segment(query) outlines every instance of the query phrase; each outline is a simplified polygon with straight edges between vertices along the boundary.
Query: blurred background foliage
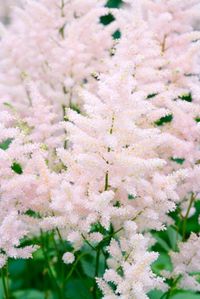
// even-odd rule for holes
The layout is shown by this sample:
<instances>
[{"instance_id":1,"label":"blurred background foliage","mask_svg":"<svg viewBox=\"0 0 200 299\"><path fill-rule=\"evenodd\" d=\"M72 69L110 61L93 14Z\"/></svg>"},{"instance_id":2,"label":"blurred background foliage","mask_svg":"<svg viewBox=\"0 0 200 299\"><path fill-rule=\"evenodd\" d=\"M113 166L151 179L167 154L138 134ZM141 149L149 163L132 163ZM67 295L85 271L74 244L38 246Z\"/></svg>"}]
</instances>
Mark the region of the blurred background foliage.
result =
<instances>
[{"instance_id":1,"label":"blurred background foliage","mask_svg":"<svg viewBox=\"0 0 200 299\"><path fill-rule=\"evenodd\" d=\"M32 239L31 244L36 244L40 246L40 249L34 253L33 259L27 260L9 260L8 267L3 270L8 272L8 280L10 292L9 299L94 299L93 292L95 283L94 279L95 259L94 251L87 245L81 251L76 253L76 261L71 265L67 265L62 262L62 255L67 251L71 251L70 244L59 239L59 235L56 231L50 234L46 233L40 237ZM177 240L181 239L179 232L182 228L182 224L178 215L178 210L171 215L174 220L174 225L170 227L165 231L152 233L156 241L152 249L161 253L158 259L152 266L154 272L159 275L162 270L170 270L172 266L169 255L170 250L177 250ZM199 232L200 228L198 222L198 216L200 212L200 202L196 202L196 213L188 220L187 224L186 235L189 235L191 231ZM200 299L200 294L175 289L167 299ZM154 290L149 293L150 299L159 299L164 298L162 292ZM118 7L122 4L122 0L108 0L107 7L111 8ZM111 14L101 17L101 22L106 25L113 21L114 17ZM100 261L100 275L105 271L105 258L102 254ZM0 280L0 299L4 299L2 280ZM118 31L112 36L115 38L120 38L120 32ZM101 298L100 291L99 293L95 299ZM64 292L58 291L61 285ZM25 239L24 244L29 244ZM2 146L6 147L8 145L4 144Z\"/></svg>"},{"instance_id":2,"label":"blurred background foliage","mask_svg":"<svg viewBox=\"0 0 200 299\"><path fill-rule=\"evenodd\" d=\"M122 3L122 0L110 0L107 2L107 6L111 8L116 7L118 8L118 6L119 8Z\"/></svg>"}]
</instances>

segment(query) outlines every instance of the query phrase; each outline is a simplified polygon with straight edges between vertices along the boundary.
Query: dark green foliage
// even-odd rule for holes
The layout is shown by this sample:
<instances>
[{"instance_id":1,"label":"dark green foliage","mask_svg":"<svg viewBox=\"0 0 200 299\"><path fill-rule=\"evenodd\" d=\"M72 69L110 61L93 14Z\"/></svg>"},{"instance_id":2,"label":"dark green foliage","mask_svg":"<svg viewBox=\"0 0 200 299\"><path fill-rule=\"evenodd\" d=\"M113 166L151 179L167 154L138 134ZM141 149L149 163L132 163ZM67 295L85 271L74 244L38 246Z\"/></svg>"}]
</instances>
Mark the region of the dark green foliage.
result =
<instances>
[{"instance_id":1,"label":"dark green foliage","mask_svg":"<svg viewBox=\"0 0 200 299\"><path fill-rule=\"evenodd\" d=\"M59 34L60 34L63 39L64 37L65 24L59 29Z\"/></svg>"},{"instance_id":2,"label":"dark green foliage","mask_svg":"<svg viewBox=\"0 0 200 299\"><path fill-rule=\"evenodd\" d=\"M171 157L170 160L177 163L178 164L182 165L185 161L185 159L183 158L177 158Z\"/></svg>"},{"instance_id":3,"label":"dark green foliage","mask_svg":"<svg viewBox=\"0 0 200 299\"><path fill-rule=\"evenodd\" d=\"M187 220L186 233L186 234L188 237L191 232L198 233L200 232L200 225L198 219L198 218L200 214L200 198L198 198L198 201L197 199L194 205L196 210L196 211L194 215Z\"/></svg>"},{"instance_id":4,"label":"dark green foliage","mask_svg":"<svg viewBox=\"0 0 200 299\"><path fill-rule=\"evenodd\" d=\"M153 264L152 266L153 272L157 274L158 275L160 275L160 272L164 270L166 270L171 271L172 269L171 261L169 255L167 253L163 252L161 252L158 258Z\"/></svg>"},{"instance_id":5,"label":"dark green foliage","mask_svg":"<svg viewBox=\"0 0 200 299\"><path fill-rule=\"evenodd\" d=\"M107 25L111 23L115 20L114 16L110 13L107 15L103 16L100 18L100 22L106 26ZM106 6L109 8L119 8L122 3L122 0L110 0L108 1ZM113 39L118 39L121 37L121 33L120 30L116 30L113 34Z\"/></svg>"},{"instance_id":6,"label":"dark green foliage","mask_svg":"<svg viewBox=\"0 0 200 299\"><path fill-rule=\"evenodd\" d=\"M28 210L25 214L28 216L35 218L41 218L41 215L40 217L39 213L34 212L36 211Z\"/></svg>"},{"instance_id":7,"label":"dark green foliage","mask_svg":"<svg viewBox=\"0 0 200 299\"><path fill-rule=\"evenodd\" d=\"M167 123L169 123L173 120L173 116L174 115L171 114L167 115L163 117L162 116L159 120L155 121L155 123L157 126L161 126Z\"/></svg>"},{"instance_id":8,"label":"dark green foliage","mask_svg":"<svg viewBox=\"0 0 200 299\"><path fill-rule=\"evenodd\" d=\"M73 103L70 104L70 109L71 109L75 111L79 114L81 113L81 111L79 107L77 107L79 106Z\"/></svg>"},{"instance_id":9,"label":"dark green foliage","mask_svg":"<svg viewBox=\"0 0 200 299\"><path fill-rule=\"evenodd\" d=\"M15 298L16 299L42 299L44 298L44 294L42 292L32 289L28 289L26 290L18 291L14 293L14 295L13 299Z\"/></svg>"},{"instance_id":10,"label":"dark green foliage","mask_svg":"<svg viewBox=\"0 0 200 299\"><path fill-rule=\"evenodd\" d=\"M121 207L121 205L120 201L116 201L116 204L115 202L114 207Z\"/></svg>"},{"instance_id":11,"label":"dark green foliage","mask_svg":"<svg viewBox=\"0 0 200 299\"><path fill-rule=\"evenodd\" d=\"M100 20L102 24L107 25L114 21L115 19L112 14L107 14L109 15L102 16L100 19Z\"/></svg>"},{"instance_id":12,"label":"dark green foliage","mask_svg":"<svg viewBox=\"0 0 200 299\"><path fill-rule=\"evenodd\" d=\"M184 101L191 102L192 102L192 94L190 93L186 94L184 94L178 97L180 99Z\"/></svg>"},{"instance_id":13,"label":"dark green foliage","mask_svg":"<svg viewBox=\"0 0 200 299\"><path fill-rule=\"evenodd\" d=\"M83 257L80 261L81 266L84 273L87 277L94 278L95 265L96 259L96 254L94 250L92 250L88 245L84 247L82 251L83 253ZM103 255L104 254L100 255L99 270L99 275L103 275L105 268L105 260Z\"/></svg>"},{"instance_id":14,"label":"dark green foliage","mask_svg":"<svg viewBox=\"0 0 200 299\"><path fill-rule=\"evenodd\" d=\"M158 95L158 93L151 93L153 94L149 94L146 99L150 99Z\"/></svg>"},{"instance_id":15,"label":"dark green foliage","mask_svg":"<svg viewBox=\"0 0 200 299\"><path fill-rule=\"evenodd\" d=\"M0 144L0 149L5 150L7 150L12 142L12 139L8 138L10 139L7 139L1 143Z\"/></svg>"},{"instance_id":16,"label":"dark green foliage","mask_svg":"<svg viewBox=\"0 0 200 299\"><path fill-rule=\"evenodd\" d=\"M114 39L120 39L121 37L121 32L118 30L114 32L112 36L113 36Z\"/></svg>"},{"instance_id":17,"label":"dark green foliage","mask_svg":"<svg viewBox=\"0 0 200 299\"><path fill-rule=\"evenodd\" d=\"M200 297L200 295L199 294L195 294L191 292L187 291L175 290L168 298L171 299L199 299ZM151 291L149 294L149 298L152 299L166 299L167 297L160 291L158 290L154 290L156 291Z\"/></svg>"},{"instance_id":18,"label":"dark green foliage","mask_svg":"<svg viewBox=\"0 0 200 299\"><path fill-rule=\"evenodd\" d=\"M176 227L172 226L171 226L166 229L168 230L162 231L158 231L160 232L154 231L152 233L153 236L157 242L153 247L152 249L159 252L160 253L162 252L167 253L171 250L176 250L177 248L177 240L178 242L181 238L180 234L177 232ZM166 266L168 267L167 264Z\"/></svg>"},{"instance_id":19,"label":"dark green foliage","mask_svg":"<svg viewBox=\"0 0 200 299\"><path fill-rule=\"evenodd\" d=\"M131 194L129 194L128 197L129 200L133 200L137 197Z\"/></svg>"},{"instance_id":20,"label":"dark green foliage","mask_svg":"<svg viewBox=\"0 0 200 299\"><path fill-rule=\"evenodd\" d=\"M122 2L122 0L108 0L107 5L107 7L112 8L117 8L121 6Z\"/></svg>"},{"instance_id":21,"label":"dark green foliage","mask_svg":"<svg viewBox=\"0 0 200 299\"><path fill-rule=\"evenodd\" d=\"M11 167L11 168L14 172L18 174L22 174L23 172L21 165L17 162L13 162L12 166Z\"/></svg>"},{"instance_id":22,"label":"dark green foliage","mask_svg":"<svg viewBox=\"0 0 200 299\"><path fill-rule=\"evenodd\" d=\"M84 278L83 276L81 277L79 277L71 279L70 280L67 284L66 287L66 299L92 299L92 293L91 291L93 287L93 280L88 278Z\"/></svg>"}]
</instances>

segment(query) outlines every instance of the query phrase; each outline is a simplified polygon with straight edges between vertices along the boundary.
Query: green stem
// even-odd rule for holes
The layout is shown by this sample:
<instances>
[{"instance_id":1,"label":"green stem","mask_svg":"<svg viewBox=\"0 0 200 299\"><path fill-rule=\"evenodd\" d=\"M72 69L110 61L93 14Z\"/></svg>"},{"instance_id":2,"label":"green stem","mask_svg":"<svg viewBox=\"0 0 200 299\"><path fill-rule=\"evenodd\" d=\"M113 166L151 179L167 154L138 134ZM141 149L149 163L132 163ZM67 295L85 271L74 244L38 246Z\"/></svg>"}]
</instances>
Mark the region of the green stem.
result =
<instances>
[{"instance_id":1,"label":"green stem","mask_svg":"<svg viewBox=\"0 0 200 299\"><path fill-rule=\"evenodd\" d=\"M66 121L66 106L64 105L62 105L63 115L63 120ZM65 140L64 143L64 149L67 149L67 140ZM67 136L67 132L68 131L64 130L65 136Z\"/></svg>"},{"instance_id":2,"label":"green stem","mask_svg":"<svg viewBox=\"0 0 200 299\"><path fill-rule=\"evenodd\" d=\"M96 250L96 249L86 238L82 233L81 235L84 240L89 246L91 248L94 250Z\"/></svg>"},{"instance_id":3,"label":"green stem","mask_svg":"<svg viewBox=\"0 0 200 299\"><path fill-rule=\"evenodd\" d=\"M5 299L9 299L9 295L8 284L6 281L6 276L7 274L5 276L5 272L4 269L3 267L1 271L2 275L2 282L3 286L4 294ZM7 270L6 272L7 273Z\"/></svg>"},{"instance_id":4,"label":"green stem","mask_svg":"<svg viewBox=\"0 0 200 299\"><path fill-rule=\"evenodd\" d=\"M59 249L57 245L54 233L53 231L52 240L54 244L54 246L58 256L60 255Z\"/></svg>"},{"instance_id":5,"label":"green stem","mask_svg":"<svg viewBox=\"0 0 200 299\"><path fill-rule=\"evenodd\" d=\"M70 278L74 271L80 259L85 255L87 255L87 253L83 253L79 255L74 263L71 268L68 274L65 279L65 284L66 282L69 278Z\"/></svg>"},{"instance_id":6,"label":"green stem","mask_svg":"<svg viewBox=\"0 0 200 299\"><path fill-rule=\"evenodd\" d=\"M5 267L6 275L6 281L8 293L9 298L10 296L9 283L9 279L8 266L8 262Z\"/></svg>"},{"instance_id":7,"label":"green stem","mask_svg":"<svg viewBox=\"0 0 200 299\"><path fill-rule=\"evenodd\" d=\"M55 231L52 237L54 245L58 258L61 262L61 267L59 267L59 272L60 270L59 274L61 278L61 292L63 293L62 295L64 299L64 289L65 285L64 280L65 279L64 274L65 270L64 272L64 263L62 261L62 251L61 253L57 245L55 238ZM57 274L58 276L58 271Z\"/></svg>"},{"instance_id":8,"label":"green stem","mask_svg":"<svg viewBox=\"0 0 200 299\"><path fill-rule=\"evenodd\" d=\"M160 298L164 298L166 295L166 299L169 299L172 293L176 288L177 287L177 283L178 283L181 277L181 275L179 275L173 282L171 288Z\"/></svg>"},{"instance_id":9,"label":"green stem","mask_svg":"<svg viewBox=\"0 0 200 299\"><path fill-rule=\"evenodd\" d=\"M117 230L115 231L111 234L107 236L97 245L95 249L99 248L100 246L101 248L101 244L105 242L105 240L110 239L116 235L118 233L124 229L123 225L122 227L121 227ZM142 214L143 211L140 211L136 216L131 219L131 221L137 220L136 219L137 217Z\"/></svg>"},{"instance_id":10,"label":"green stem","mask_svg":"<svg viewBox=\"0 0 200 299\"><path fill-rule=\"evenodd\" d=\"M102 247L101 249L102 253L104 257L104 272L105 272L107 265L107 257L106 253L103 249Z\"/></svg>"},{"instance_id":11,"label":"green stem","mask_svg":"<svg viewBox=\"0 0 200 299\"><path fill-rule=\"evenodd\" d=\"M104 191L107 191L109 187L109 172L107 171L105 175L105 180ZM113 113L111 124L111 127L109 131L110 136L111 135L113 134L114 122L115 118ZM107 152L109 153L111 150L110 146L109 148L108 146ZM106 162L109 166L109 161L107 161Z\"/></svg>"},{"instance_id":12,"label":"green stem","mask_svg":"<svg viewBox=\"0 0 200 299\"><path fill-rule=\"evenodd\" d=\"M160 299L164 299L167 295L167 293L164 293L161 297Z\"/></svg>"},{"instance_id":13,"label":"green stem","mask_svg":"<svg viewBox=\"0 0 200 299\"><path fill-rule=\"evenodd\" d=\"M182 234L182 241L185 241L186 237L186 230L188 217L194 201L195 200L195 196L193 192L191 195L191 196L188 208L186 214L183 219L183 223Z\"/></svg>"},{"instance_id":14,"label":"green stem","mask_svg":"<svg viewBox=\"0 0 200 299\"><path fill-rule=\"evenodd\" d=\"M61 17L65 17L64 10L65 4L64 0L61 0Z\"/></svg>"},{"instance_id":15,"label":"green stem","mask_svg":"<svg viewBox=\"0 0 200 299\"><path fill-rule=\"evenodd\" d=\"M96 262L95 269L95 273L94 280L97 276L98 277L99 270L99 266L100 256L101 250L102 249L98 248L96 254ZM94 281L93 294L93 298L96 299L97 299L97 284L95 279Z\"/></svg>"},{"instance_id":16,"label":"green stem","mask_svg":"<svg viewBox=\"0 0 200 299\"><path fill-rule=\"evenodd\" d=\"M65 248L65 244L60 232L58 228L56 228L57 233L61 243L62 243L63 249Z\"/></svg>"},{"instance_id":17,"label":"green stem","mask_svg":"<svg viewBox=\"0 0 200 299\"><path fill-rule=\"evenodd\" d=\"M58 294L58 296L60 299L64 299L64 296L61 289L60 288L57 282L57 278L55 277L52 269L51 266L48 255L48 247L46 251L45 244L45 237L43 236L43 232L41 232L41 238L42 244L41 248L43 253L44 258L48 272L50 280L52 281L52 285L53 285Z\"/></svg>"},{"instance_id":18,"label":"green stem","mask_svg":"<svg viewBox=\"0 0 200 299\"><path fill-rule=\"evenodd\" d=\"M105 184L104 191L107 191L109 186L109 175L107 170L105 177Z\"/></svg>"}]
</instances>

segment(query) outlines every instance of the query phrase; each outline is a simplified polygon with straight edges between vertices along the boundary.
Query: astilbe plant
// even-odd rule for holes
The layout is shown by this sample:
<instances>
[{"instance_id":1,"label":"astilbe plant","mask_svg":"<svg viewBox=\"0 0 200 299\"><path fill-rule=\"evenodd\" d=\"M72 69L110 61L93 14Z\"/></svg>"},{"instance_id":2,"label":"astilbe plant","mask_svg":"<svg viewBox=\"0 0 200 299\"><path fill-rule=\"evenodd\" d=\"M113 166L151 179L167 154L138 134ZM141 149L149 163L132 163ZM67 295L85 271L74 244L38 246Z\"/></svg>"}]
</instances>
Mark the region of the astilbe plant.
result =
<instances>
[{"instance_id":1,"label":"astilbe plant","mask_svg":"<svg viewBox=\"0 0 200 299\"><path fill-rule=\"evenodd\" d=\"M197 232L190 232L187 228L188 218L194 214L199 191L199 119L200 115L199 94L199 32L193 29L194 15L198 20L199 14L195 12L199 1L152 1L125 1L120 9L108 9L103 1L86 1L31 0L22 8L16 9L10 27L2 29L0 56L1 61L0 92L1 119L0 132L0 236L0 263L6 299L10 298L4 268L9 259L28 258L41 247L55 298L65 299L66 284L80 263L86 263L85 256L92 258L92 286L88 298L123 299L142 299L151 297L150 290L161 289L163 298L169 298L177 288L200 291L198 277L200 258L198 253L199 239ZM163 235L171 229L175 242L166 254L170 260L170 268L159 271L154 267L158 256L156 240L166 247ZM105 14L112 18L112 22L105 27L100 20ZM118 30L122 37L114 41L113 35ZM53 256L49 246L51 240L55 246ZM62 262L61 269L56 265L57 261Z\"/></svg>"}]
</instances>

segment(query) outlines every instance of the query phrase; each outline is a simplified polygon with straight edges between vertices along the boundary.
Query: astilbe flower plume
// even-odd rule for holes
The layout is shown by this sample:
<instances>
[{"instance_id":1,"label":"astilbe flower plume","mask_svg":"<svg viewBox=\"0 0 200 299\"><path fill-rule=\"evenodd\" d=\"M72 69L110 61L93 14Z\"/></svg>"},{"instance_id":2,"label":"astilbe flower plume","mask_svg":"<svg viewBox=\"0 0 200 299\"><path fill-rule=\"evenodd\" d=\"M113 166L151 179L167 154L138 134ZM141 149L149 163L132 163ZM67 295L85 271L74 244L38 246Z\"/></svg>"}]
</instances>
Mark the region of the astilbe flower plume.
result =
<instances>
[{"instance_id":1,"label":"astilbe flower plume","mask_svg":"<svg viewBox=\"0 0 200 299\"><path fill-rule=\"evenodd\" d=\"M57 153L68 172L62 172L63 180L60 188L53 191L51 206L54 216L45 218L41 224L43 230L58 227L65 239L72 243L74 250L79 250L83 244L85 239L93 243L101 243L100 234L94 236L92 227L97 223L107 231L112 227L117 232L121 232L122 238L126 239L129 235L124 233L125 224L128 220L136 222L137 228L134 234L144 251L147 245L143 247L143 237L137 234L150 228L158 230L163 229L167 219L167 213L175 209L175 203L179 198L176 189L179 182L187 176L187 171L178 171L165 175L166 161L158 157L160 149L172 152L176 142L182 142L169 134L161 133L159 129L152 126L151 122L145 116L152 113L162 115L166 113L163 109L159 110L146 100L145 92L135 89L138 80L133 81L132 76L127 70L127 66L122 63L116 64L114 58L112 69L109 63L110 71L105 75L101 75L96 95L84 90L81 92L83 99L85 116L70 109L66 112L67 120L65 127L68 134L68 150L58 148ZM160 286L155 276L150 272L150 265L158 255L153 253L147 259L147 264L142 269L150 279L147 286L143 288L138 286L138 295L146 298L145 292L152 287ZM116 284L123 280L126 285L127 299L135 296L128 273L133 266L131 260L129 265L127 260L122 277L118 282L114 279L104 277L104 281L111 281ZM132 247L134 242L127 247L127 256ZM106 298L106 292L107 288L102 287ZM101 288L104 283L98 280ZM109 270L106 274L115 272ZM116 290L116 295L122 291Z\"/></svg>"}]
</instances>

